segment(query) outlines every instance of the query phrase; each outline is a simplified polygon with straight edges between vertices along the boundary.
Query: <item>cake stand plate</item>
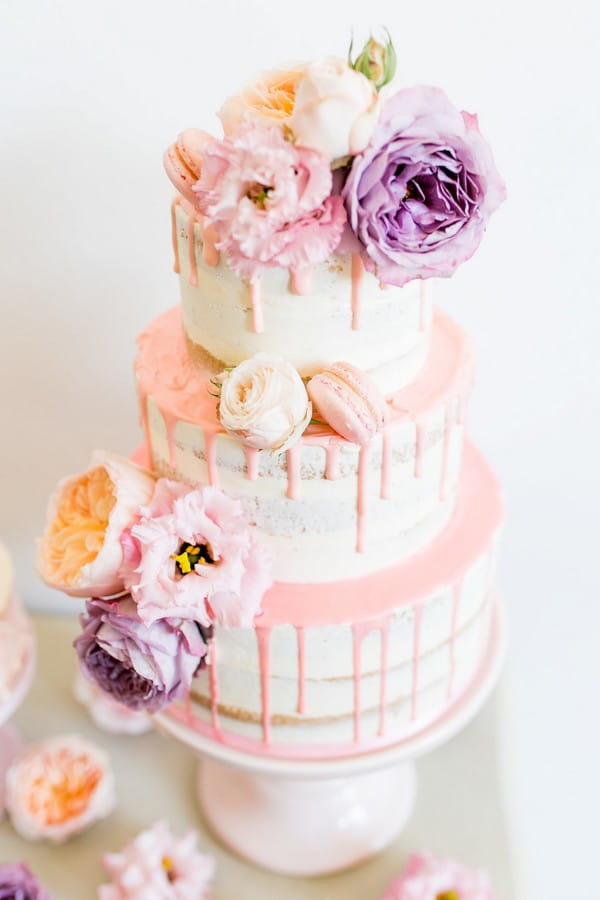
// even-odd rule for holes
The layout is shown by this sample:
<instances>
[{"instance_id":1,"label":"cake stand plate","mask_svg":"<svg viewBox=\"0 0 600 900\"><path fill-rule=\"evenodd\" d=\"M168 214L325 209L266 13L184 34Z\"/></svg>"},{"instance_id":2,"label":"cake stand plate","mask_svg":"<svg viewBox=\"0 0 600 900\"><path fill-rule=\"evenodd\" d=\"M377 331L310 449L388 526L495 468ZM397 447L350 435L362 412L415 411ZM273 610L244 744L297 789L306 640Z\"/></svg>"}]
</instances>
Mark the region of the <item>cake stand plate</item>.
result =
<instances>
[{"instance_id":1,"label":"cake stand plate","mask_svg":"<svg viewBox=\"0 0 600 900\"><path fill-rule=\"evenodd\" d=\"M488 647L476 678L439 719L395 745L354 756L321 760L292 760L254 755L217 742L162 714L154 718L158 727L202 755L198 781L199 800L209 825L223 842L241 856L262 867L288 875L307 876L334 872L354 865L380 852L396 838L410 817L416 796L415 758L438 747L459 732L481 708L498 679L505 653L506 629L502 606L496 601Z\"/></svg>"},{"instance_id":2,"label":"cake stand plate","mask_svg":"<svg viewBox=\"0 0 600 900\"><path fill-rule=\"evenodd\" d=\"M0 821L3 815L5 798L4 793L5 773L23 748L23 741L17 727L7 723L23 701L31 686L35 670L35 653L32 640L32 648L29 653L22 669L6 701L0 705Z\"/></svg>"}]
</instances>

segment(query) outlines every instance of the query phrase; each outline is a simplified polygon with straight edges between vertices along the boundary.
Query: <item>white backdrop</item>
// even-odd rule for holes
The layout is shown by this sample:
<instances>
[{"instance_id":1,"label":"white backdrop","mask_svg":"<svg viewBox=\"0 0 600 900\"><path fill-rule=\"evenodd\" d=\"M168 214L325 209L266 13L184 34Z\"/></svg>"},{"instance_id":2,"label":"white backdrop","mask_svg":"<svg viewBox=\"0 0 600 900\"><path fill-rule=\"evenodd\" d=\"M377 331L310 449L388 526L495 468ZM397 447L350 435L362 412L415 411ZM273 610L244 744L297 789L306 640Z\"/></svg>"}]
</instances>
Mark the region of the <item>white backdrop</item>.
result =
<instances>
[{"instance_id":1,"label":"white backdrop","mask_svg":"<svg viewBox=\"0 0 600 900\"><path fill-rule=\"evenodd\" d=\"M511 615L510 709L504 732L510 809L517 849L530 881L523 900L591 897L588 861L596 856L597 802L590 803L595 764L600 755L597 721L599 602L597 567L599 480L598 304L599 108L595 79L600 49L591 3L571 2L566 12L548 3L466 1L408 4L371 0L366 23L363 3L308 0L296 5L268 0L163 3L148 1L2 0L1 31L2 316L0 320L0 531L16 557L21 590L31 605L57 609L60 601L37 583L31 567L33 537L40 530L46 497L59 476L85 467L92 447L103 446L126 454L139 440L132 373L135 336L151 317L178 300L169 242L169 184L161 169L162 150L184 126L216 129L215 108L255 70L286 60L346 51L350 26L386 22L395 38L403 80L442 85L457 104L477 113L509 187L509 200L493 220L480 252L443 286L442 303L472 334L480 373L471 411L471 432L493 461L505 484L508 514L500 579Z\"/></svg>"}]
</instances>

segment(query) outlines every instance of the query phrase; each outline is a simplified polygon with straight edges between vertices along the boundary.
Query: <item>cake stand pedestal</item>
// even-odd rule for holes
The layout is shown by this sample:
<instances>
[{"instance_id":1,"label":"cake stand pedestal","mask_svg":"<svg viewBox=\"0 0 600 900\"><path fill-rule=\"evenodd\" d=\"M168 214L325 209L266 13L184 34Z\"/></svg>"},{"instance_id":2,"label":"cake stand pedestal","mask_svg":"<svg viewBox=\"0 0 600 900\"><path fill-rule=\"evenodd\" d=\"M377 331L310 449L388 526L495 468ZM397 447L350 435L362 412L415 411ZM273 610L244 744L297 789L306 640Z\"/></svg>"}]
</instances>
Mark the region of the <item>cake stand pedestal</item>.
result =
<instances>
[{"instance_id":1,"label":"cake stand pedestal","mask_svg":"<svg viewBox=\"0 0 600 900\"><path fill-rule=\"evenodd\" d=\"M314 876L338 871L362 862L384 849L396 838L410 817L416 797L415 759L441 745L459 732L478 713L498 679L505 651L505 623L500 605L496 602L489 645L476 678L443 715L417 733L396 744L359 755L319 760L295 760L260 756L222 744L189 729L163 713L154 718L157 726L201 755L198 782L199 800L209 825L224 844L249 861L276 872L296 876Z\"/></svg>"},{"instance_id":2,"label":"cake stand pedestal","mask_svg":"<svg viewBox=\"0 0 600 900\"><path fill-rule=\"evenodd\" d=\"M35 654L33 642L32 647L26 659L22 669L12 688L8 697L0 706L0 819L2 819L4 808L4 774L19 753L23 745L20 733L14 725L7 724L23 701L31 686L35 670Z\"/></svg>"}]
</instances>

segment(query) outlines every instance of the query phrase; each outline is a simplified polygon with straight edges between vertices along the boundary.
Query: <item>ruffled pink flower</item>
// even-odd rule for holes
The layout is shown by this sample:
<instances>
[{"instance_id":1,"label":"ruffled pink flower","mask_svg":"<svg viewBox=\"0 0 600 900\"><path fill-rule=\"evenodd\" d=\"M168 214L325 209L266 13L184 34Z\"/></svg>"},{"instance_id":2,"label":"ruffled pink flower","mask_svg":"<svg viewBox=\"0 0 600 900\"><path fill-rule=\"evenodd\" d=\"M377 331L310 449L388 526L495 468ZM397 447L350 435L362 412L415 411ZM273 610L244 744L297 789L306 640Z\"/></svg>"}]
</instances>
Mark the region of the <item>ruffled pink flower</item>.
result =
<instances>
[{"instance_id":1,"label":"ruffled pink flower","mask_svg":"<svg viewBox=\"0 0 600 900\"><path fill-rule=\"evenodd\" d=\"M158 619L173 617L192 619L207 627L214 621L227 627L250 627L260 608L263 595L271 584L271 559L245 524L241 504L214 487L193 489L179 482L159 479L151 503L141 509L138 520L123 536L125 564L122 576L137 606L139 617L147 626Z\"/></svg>"},{"instance_id":2,"label":"ruffled pink flower","mask_svg":"<svg viewBox=\"0 0 600 900\"><path fill-rule=\"evenodd\" d=\"M75 697L81 704L85 706L97 727L109 733L118 734L139 735L152 731L152 724L150 716L143 710L133 710L115 700L87 678L78 669L73 687Z\"/></svg>"},{"instance_id":3,"label":"ruffled pink flower","mask_svg":"<svg viewBox=\"0 0 600 900\"><path fill-rule=\"evenodd\" d=\"M280 128L250 123L240 126L232 135L211 144L205 150L201 178L194 186L200 208L208 224L213 226L219 237L218 247L226 253L232 266L239 274L254 279L270 266L298 269L323 261L335 248L339 242L346 219L345 209L339 195L331 196L332 178L328 160L321 153L293 144L285 138Z\"/></svg>"},{"instance_id":4,"label":"ruffled pink flower","mask_svg":"<svg viewBox=\"0 0 600 900\"><path fill-rule=\"evenodd\" d=\"M76 735L53 737L27 749L10 767L6 776L6 806L14 828L22 837L32 840L45 839L60 843L107 815L114 808L116 800L113 772L106 754L98 747Z\"/></svg>"},{"instance_id":5,"label":"ruffled pink flower","mask_svg":"<svg viewBox=\"0 0 600 900\"><path fill-rule=\"evenodd\" d=\"M103 860L104 866L113 879L112 884L99 886L97 900L139 900L143 898L150 900L202 900L207 897L215 866L212 858L199 852L196 846L198 833L191 831L181 839L172 835L166 823L161 821L155 824L152 828L142 832L120 853L107 854Z\"/></svg>"},{"instance_id":6,"label":"ruffled pink flower","mask_svg":"<svg viewBox=\"0 0 600 900\"><path fill-rule=\"evenodd\" d=\"M486 873L469 869L457 862L449 859L438 859L428 854L412 854L402 875L391 883L381 900L448 900L494 900L492 888Z\"/></svg>"}]
</instances>

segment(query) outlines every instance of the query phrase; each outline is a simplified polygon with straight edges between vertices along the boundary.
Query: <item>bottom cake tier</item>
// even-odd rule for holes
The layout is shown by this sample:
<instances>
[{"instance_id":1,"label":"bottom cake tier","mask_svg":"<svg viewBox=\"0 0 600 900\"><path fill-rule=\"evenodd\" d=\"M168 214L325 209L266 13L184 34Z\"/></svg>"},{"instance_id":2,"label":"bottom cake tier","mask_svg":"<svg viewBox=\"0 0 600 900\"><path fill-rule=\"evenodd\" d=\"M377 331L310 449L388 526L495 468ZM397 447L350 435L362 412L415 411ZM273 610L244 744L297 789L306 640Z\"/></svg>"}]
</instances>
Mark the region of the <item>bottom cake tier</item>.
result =
<instances>
[{"instance_id":1,"label":"bottom cake tier","mask_svg":"<svg viewBox=\"0 0 600 900\"><path fill-rule=\"evenodd\" d=\"M426 549L396 565L364 577L331 583L275 584L265 597L264 611L253 629L215 629L208 666L196 677L189 701L171 705L165 714L191 729L226 744L255 753L293 758L347 755L398 742L431 723L473 682L488 647L495 595L492 587L502 508L499 485L479 452L467 445L456 512L447 527Z\"/></svg>"}]
</instances>

